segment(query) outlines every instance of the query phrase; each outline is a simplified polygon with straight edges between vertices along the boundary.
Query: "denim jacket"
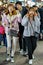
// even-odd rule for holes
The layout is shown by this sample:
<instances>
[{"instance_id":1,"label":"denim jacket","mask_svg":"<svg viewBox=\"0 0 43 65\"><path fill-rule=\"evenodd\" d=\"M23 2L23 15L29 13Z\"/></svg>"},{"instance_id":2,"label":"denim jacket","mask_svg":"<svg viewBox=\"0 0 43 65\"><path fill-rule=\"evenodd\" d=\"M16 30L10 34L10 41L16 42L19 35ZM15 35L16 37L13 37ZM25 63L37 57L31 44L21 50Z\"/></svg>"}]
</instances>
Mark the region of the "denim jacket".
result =
<instances>
[{"instance_id":1,"label":"denim jacket","mask_svg":"<svg viewBox=\"0 0 43 65\"><path fill-rule=\"evenodd\" d=\"M30 24L30 21L29 21L28 17L24 16L21 24L24 26L24 33L23 33L23 36L27 36L27 37L34 36L34 31L40 33L40 19L37 16L34 17L34 21L32 21L32 23ZM32 24L32 26L31 25ZM32 28L32 27L34 27ZM34 29L34 31L33 30Z\"/></svg>"}]
</instances>

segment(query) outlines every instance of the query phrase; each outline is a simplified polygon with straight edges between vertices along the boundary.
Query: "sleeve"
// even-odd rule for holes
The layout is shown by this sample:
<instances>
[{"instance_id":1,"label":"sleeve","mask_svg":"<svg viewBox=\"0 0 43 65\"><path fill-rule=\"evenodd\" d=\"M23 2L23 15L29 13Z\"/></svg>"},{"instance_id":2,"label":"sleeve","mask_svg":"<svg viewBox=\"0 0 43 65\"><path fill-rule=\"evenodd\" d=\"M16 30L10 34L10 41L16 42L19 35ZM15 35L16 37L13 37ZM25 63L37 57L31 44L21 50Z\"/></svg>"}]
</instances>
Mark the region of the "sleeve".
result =
<instances>
[{"instance_id":1,"label":"sleeve","mask_svg":"<svg viewBox=\"0 0 43 65\"><path fill-rule=\"evenodd\" d=\"M24 16L21 23L23 26L26 26L28 22L28 17Z\"/></svg>"},{"instance_id":2,"label":"sleeve","mask_svg":"<svg viewBox=\"0 0 43 65\"><path fill-rule=\"evenodd\" d=\"M38 11L38 17L40 20L41 16L40 18L40 13Z\"/></svg>"},{"instance_id":3,"label":"sleeve","mask_svg":"<svg viewBox=\"0 0 43 65\"><path fill-rule=\"evenodd\" d=\"M7 15L6 17L5 13L2 17L2 22L4 26L4 24L8 25Z\"/></svg>"},{"instance_id":4,"label":"sleeve","mask_svg":"<svg viewBox=\"0 0 43 65\"><path fill-rule=\"evenodd\" d=\"M40 23L41 25L40 20L36 15L35 18L35 31L39 33L40 33Z\"/></svg>"},{"instance_id":5,"label":"sleeve","mask_svg":"<svg viewBox=\"0 0 43 65\"><path fill-rule=\"evenodd\" d=\"M35 20L37 26L40 26L41 23L39 18L37 17L39 16L35 16L34 20Z\"/></svg>"},{"instance_id":6,"label":"sleeve","mask_svg":"<svg viewBox=\"0 0 43 65\"><path fill-rule=\"evenodd\" d=\"M22 17L20 13L18 15L17 13L18 21L20 24L22 21Z\"/></svg>"}]
</instances>

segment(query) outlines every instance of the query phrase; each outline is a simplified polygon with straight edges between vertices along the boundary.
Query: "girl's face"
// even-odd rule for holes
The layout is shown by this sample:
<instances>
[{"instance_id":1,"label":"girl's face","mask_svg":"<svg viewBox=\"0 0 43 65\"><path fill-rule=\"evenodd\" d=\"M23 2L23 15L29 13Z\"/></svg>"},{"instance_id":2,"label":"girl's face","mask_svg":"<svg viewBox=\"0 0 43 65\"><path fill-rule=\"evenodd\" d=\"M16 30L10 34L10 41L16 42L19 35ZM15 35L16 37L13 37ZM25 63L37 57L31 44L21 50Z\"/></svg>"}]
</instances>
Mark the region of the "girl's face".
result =
<instances>
[{"instance_id":1,"label":"girl's face","mask_svg":"<svg viewBox=\"0 0 43 65\"><path fill-rule=\"evenodd\" d=\"M34 11L30 10L32 11L29 11L29 16L33 16L34 15Z\"/></svg>"},{"instance_id":2,"label":"girl's face","mask_svg":"<svg viewBox=\"0 0 43 65\"><path fill-rule=\"evenodd\" d=\"M30 17L33 17L33 14L30 14Z\"/></svg>"},{"instance_id":3,"label":"girl's face","mask_svg":"<svg viewBox=\"0 0 43 65\"><path fill-rule=\"evenodd\" d=\"M10 13L14 10L13 6L9 6L8 9Z\"/></svg>"},{"instance_id":4,"label":"girl's face","mask_svg":"<svg viewBox=\"0 0 43 65\"><path fill-rule=\"evenodd\" d=\"M29 19L32 20L33 20L34 15L34 11L29 11Z\"/></svg>"}]
</instances>

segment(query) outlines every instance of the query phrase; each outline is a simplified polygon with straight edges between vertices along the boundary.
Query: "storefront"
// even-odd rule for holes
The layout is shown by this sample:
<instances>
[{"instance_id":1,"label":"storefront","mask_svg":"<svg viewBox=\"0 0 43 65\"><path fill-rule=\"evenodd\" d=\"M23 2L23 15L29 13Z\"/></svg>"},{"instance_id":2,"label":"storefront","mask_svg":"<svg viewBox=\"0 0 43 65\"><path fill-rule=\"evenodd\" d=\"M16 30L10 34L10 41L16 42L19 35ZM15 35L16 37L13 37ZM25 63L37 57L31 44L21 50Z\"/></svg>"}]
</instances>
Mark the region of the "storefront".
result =
<instances>
[{"instance_id":1,"label":"storefront","mask_svg":"<svg viewBox=\"0 0 43 65\"><path fill-rule=\"evenodd\" d=\"M22 3L22 5L26 5L28 2L31 6L31 1L33 5L35 2L37 6L38 5L43 5L43 0L0 0L1 2L5 4L6 3L10 3L11 2L16 3L14 2L21 1ZM34 2L34 3L33 4L33 2Z\"/></svg>"}]
</instances>

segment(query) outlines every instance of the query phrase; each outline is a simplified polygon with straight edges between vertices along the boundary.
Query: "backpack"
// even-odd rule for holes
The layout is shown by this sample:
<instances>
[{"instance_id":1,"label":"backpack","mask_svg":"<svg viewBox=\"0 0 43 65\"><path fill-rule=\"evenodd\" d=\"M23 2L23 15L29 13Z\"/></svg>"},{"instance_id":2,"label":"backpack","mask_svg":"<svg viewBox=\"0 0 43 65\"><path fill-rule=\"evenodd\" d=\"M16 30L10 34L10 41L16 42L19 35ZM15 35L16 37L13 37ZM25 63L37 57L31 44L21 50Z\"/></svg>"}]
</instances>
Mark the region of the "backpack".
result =
<instances>
[{"instance_id":1,"label":"backpack","mask_svg":"<svg viewBox=\"0 0 43 65\"><path fill-rule=\"evenodd\" d=\"M0 34L5 34L5 30L3 26L0 26Z\"/></svg>"}]
</instances>

